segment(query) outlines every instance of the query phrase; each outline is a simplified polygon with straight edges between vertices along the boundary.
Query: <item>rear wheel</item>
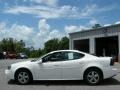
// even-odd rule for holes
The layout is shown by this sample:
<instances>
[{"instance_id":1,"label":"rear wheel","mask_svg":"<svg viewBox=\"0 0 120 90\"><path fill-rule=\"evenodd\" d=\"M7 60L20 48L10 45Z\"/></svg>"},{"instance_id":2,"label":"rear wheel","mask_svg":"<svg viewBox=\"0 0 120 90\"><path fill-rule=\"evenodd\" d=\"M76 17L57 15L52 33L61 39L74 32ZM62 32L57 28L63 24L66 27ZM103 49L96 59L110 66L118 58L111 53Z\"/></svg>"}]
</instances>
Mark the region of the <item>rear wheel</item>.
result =
<instances>
[{"instance_id":1,"label":"rear wheel","mask_svg":"<svg viewBox=\"0 0 120 90\"><path fill-rule=\"evenodd\" d=\"M93 85L99 84L102 79L103 78L101 73L100 70L96 69L90 69L86 71L84 77L84 79L88 84Z\"/></svg>"},{"instance_id":2,"label":"rear wheel","mask_svg":"<svg viewBox=\"0 0 120 90\"><path fill-rule=\"evenodd\" d=\"M32 81L32 77L31 73L27 70L21 70L17 71L17 72L15 76L15 78L19 85L20 84L24 85L30 83Z\"/></svg>"}]
</instances>

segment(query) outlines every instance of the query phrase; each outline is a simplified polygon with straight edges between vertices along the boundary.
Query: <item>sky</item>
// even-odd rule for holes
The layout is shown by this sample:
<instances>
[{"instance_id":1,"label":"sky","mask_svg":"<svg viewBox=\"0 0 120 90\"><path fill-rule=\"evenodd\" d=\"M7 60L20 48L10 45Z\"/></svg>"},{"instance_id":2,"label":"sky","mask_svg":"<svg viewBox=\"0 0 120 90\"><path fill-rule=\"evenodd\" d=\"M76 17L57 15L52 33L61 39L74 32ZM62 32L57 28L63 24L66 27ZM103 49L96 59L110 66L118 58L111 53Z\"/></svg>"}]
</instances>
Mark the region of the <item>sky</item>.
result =
<instances>
[{"instance_id":1,"label":"sky","mask_svg":"<svg viewBox=\"0 0 120 90\"><path fill-rule=\"evenodd\" d=\"M119 6L120 4L120 0L0 0L0 41L4 38L13 38L17 40L24 40L24 43L25 41L27 47L31 47L32 46L36 49L44 47L44 43L48 40L55 38L59 38L59 39L65 36L69 36L68 32L69 33L84 30L90 29L92 26L98 23L102 25L103 26L107 26L112 24L116 24L120 23L120 10Z\"/></svg>"}]
</instances>

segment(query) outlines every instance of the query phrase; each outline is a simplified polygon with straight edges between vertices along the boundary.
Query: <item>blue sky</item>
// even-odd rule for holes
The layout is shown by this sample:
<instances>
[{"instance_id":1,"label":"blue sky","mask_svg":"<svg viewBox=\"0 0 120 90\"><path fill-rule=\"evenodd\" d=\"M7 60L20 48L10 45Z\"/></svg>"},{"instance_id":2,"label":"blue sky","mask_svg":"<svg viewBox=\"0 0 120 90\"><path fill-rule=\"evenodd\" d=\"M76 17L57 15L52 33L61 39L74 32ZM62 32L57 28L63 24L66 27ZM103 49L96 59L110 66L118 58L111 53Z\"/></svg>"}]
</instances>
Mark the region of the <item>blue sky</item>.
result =
<instances>
[{"instance_id":1,"label":"blue sky","mask_svg":"<svg viewBox=\"0 0 120 90\"><path fill-rule=\"evenodd\" d=\"M120 23L120 7L119 9L120 0L0 0L0 40L11 37L16 39L19 40L23 39L26 43L27 46L33 46L36 48L43 48L46 41L53 38L60 38L64 36L68 36L68 33L82 30L91 28L94 24L98 23L102 25L103 26L105 26L113 24Z\"/></svg>"}]
</instances>

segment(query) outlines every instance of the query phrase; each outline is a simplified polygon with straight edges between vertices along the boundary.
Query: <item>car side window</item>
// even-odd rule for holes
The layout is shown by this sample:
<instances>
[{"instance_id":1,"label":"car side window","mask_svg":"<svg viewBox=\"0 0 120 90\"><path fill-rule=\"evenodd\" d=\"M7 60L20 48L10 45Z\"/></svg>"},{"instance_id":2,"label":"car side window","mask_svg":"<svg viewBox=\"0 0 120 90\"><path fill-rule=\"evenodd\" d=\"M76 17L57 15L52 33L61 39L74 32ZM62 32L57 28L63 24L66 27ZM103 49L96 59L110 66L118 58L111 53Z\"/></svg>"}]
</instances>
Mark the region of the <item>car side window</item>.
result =
<instances>
[{"instance_id":1,"label":"car side window","mask_svg":"<svg viewBox=\"0 0 120 90\"><path fill-rule=\"evenodd\" d=\"M79 59L85 56L84 55L84 54L79 53L75 52L64 52L63 56L64 58L64 60L74 60Z\"/></svg>"},{"instance_id":2,"label":"car side window","mask_svg":"<svg viewBox=\"0 0 120 90\"><path fill-rule=\"evenodd\" d=\"M42 58L42 61L45 62L50 62L61 61L62 57L62 53L60 52L55 52L57 53L50 54Z\"/></svg>"},{"instance_id":3,"label":"car side window","mask_svg":"<svg viewBox=\"0 0 120 90\"><path fill-rule=\"evenodd\" d=\"M79 59L85 56L83 55L85 54L76 53L75 51L74 55L73 53L74 59Z\"/></svg>"},{"instance_id":4,"label":"car side window","mask_svg":"<svg viewBox=\"0 0 120 90\"><path fill-rule=\"evenodd\" d=\"M84 54L79 53L75 52L56 52L51 54L50 54L42 58L42 62L50 62L63 61L74 60L79 59L85 56L84 55Z\"/></svg>"}]
</instances>

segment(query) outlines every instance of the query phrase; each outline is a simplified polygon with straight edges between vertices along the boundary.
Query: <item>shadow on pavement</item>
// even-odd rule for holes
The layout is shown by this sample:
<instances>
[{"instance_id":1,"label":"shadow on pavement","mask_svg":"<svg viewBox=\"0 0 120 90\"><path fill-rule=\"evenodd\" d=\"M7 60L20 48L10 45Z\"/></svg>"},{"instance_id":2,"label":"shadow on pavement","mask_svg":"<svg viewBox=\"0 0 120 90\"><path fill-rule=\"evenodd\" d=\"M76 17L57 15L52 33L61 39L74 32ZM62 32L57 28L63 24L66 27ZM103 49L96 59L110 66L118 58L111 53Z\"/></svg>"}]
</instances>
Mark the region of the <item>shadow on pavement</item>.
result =
<instances>
[{"instance_id":1,"label":"shadow on pavement","mask_svg":"<svg viewBox=\"0 0 120 90\"><path fill-rule=\"evenodd\" d=\"M69 80L65 81L34 81L30 84L28 85L39 85L52 86L58 86L56 85L61 86L75 86L79 85L84 86L89 86L82 80ZM120 81L117 80L113 78L111 78L109 79L104 80L97 86L101 86L114 85L120 85ZM15 81L13 80L11 80L7 82L9 83L7 84L12 85L17 85Z\"/></svg>"}]
</instances>

